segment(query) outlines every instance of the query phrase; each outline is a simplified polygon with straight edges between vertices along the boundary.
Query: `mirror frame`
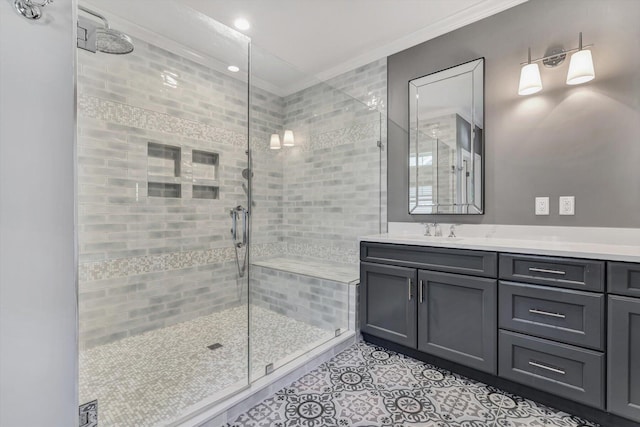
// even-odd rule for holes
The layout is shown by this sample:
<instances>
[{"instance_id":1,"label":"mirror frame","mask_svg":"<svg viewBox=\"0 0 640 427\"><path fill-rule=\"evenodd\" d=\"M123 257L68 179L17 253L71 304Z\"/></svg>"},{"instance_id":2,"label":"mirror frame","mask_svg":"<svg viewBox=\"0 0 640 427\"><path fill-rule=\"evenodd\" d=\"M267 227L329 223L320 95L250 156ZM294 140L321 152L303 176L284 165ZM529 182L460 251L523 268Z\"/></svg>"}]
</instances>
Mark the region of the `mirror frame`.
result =
<instances>
[{"instance_id":1,"label":"mirror frame","mask_svg":"<svg viewBox=\"0 0 640 427\"><path fill-rule=\"evenodd\" d=\"M485 158L486 152L485 111L485 91L486 81L485 74L486 70L485 57L480 57L459 64L417 77L410 79L407 84L407 92L408 96L407 107L407 140L408 148L407 171L407 189L410 190L411 186L411 168L410 164L411 148L411 90L412 82L430 76L479 61L482 71L482 110L483 114L482 119L482 135L481 158L481 181L480 185L481 197L481 202L479 206L474 203L466 204L467 207L472 206L479 211L474 213L464 212L437 212L438 204L431 205L435 212L412 212L420 206L416 204L412 209L410 202L410 191L407 192L407 206L409 215L485 215L485 199L486 195L485 188Z\"/></svg>"}]
</instances>

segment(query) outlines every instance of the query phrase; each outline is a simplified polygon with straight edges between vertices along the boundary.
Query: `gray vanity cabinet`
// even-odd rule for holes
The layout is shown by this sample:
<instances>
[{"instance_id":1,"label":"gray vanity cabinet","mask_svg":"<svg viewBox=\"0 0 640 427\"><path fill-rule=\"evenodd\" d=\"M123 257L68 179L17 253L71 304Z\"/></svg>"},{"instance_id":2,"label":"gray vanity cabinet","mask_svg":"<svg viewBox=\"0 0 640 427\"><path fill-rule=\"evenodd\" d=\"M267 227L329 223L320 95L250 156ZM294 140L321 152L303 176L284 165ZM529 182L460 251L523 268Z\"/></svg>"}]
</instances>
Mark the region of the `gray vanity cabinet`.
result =
<instances>
[{"instance_id":1,"label":"gray vanity cabinet","mask_svg":"<svg viewBox=\"0 0 640 427\"><path fill-rule=\"evenodd\" d=\"M393 342L413 348L417 347L417 334L416 313L417 307L415 293L415 288L417 281L417 270L412 268L374 264L362 262L360 268L360 317L361 331Z\"/></svg>"},{"instance_id":2,"label":"gray vanity cabinet","mask_svg":"<svg viewBox=\"0 0 640 427\"><path fill-rule=\"evenodd\" d=\"M421 270L418 273L418 349L431 354L496 375L497 319L497 281L492 279Z\"/></svg>"},{"instance_id":3,"label":"gray vanity cabinet","mask_svg":"<svg viewBox=\"0 0 640 427\"><path fill-rule=\"evenodd\" d=\"M609 296L608 317L608 410L612 413L640 422L640 299L618 296Z\"/></svg>"},{"instance_id":4,"label":"gray vanity cabinet","mask_svg":"<svg viewBox=\"0 0 640 427\"><path fill-rule=\"evenodd\" d=\"M361 331L366 334L387 340L490 373L496 374L497 324L497 254L493 252L361 242L360 314Z\"/></svg>"}]
</instances>

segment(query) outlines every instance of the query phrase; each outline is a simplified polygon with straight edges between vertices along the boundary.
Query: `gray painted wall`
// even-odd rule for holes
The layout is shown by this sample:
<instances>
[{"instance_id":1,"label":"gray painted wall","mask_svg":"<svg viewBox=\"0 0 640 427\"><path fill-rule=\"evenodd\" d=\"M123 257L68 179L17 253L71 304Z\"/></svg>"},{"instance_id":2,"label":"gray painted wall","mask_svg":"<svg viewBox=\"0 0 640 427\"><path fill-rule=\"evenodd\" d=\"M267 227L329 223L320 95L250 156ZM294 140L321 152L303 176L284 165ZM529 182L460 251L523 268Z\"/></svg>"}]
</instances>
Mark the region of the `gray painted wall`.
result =
<instances>
[{"instance_id":1,"label":"gray painted wall","mask_svg":"<svg viewBox=\"0 0 640 427\"><path fill-rule=\"evenodd\" d=\"M469 223L621 227L640 227L640 52L637 47L640 36L640 0L531 0L524 4L388 57L388 110L389 114L388 187L388 221L434 221ZM485 216L409 216L407 208L407 84L408 80L480 57L486 57L485 90L486 162L485 191ZM588 84L572 87L565 84L569 60L554 70L540 67L544 89L536 95L521 97L517 95L521 61L526 60L527 47L532 47L532 57L542 57L549 46L560 44L567 48L577 47L579 31L584 33L585 44L596 44L592 49L597 78ZM576 196L576 216L558 216L558 196ZM535 196L550 196L550 216L534 216L534 200Z\"/></svg>"},{"instance_id":2,"label":"gray painted wall","mask_svg":"<svg viewBox=\"0 0 640 427\"><path fill-rule=\"evenodd\" d=\"M74 24L72 1L59 1L47 7L41 23L30 22L16 15L12 1L1 1L0 7L0 304L0 426L5 427L23 427L76 426L78 421L76 391L77 366L75 265L74 258L74 76L73 63Z\"/></svg>"}]
</instances>

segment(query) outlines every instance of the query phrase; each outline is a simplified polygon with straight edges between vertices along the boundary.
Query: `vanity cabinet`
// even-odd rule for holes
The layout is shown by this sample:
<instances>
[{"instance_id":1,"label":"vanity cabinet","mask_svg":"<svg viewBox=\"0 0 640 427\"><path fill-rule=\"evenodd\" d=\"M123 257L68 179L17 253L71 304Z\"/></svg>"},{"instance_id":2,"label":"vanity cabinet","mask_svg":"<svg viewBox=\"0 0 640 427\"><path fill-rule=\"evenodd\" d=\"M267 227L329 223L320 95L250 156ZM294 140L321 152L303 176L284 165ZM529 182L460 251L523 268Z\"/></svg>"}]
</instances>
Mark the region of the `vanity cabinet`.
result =
<instances>
[{"instance_id":1,"label":"vanity cabinet","mask_svg":"<svg viewBox=\"0 0 640 427\"><path fill-rule=\"evenodd\" d=\"M459 249L375 242L361 242L360 310L364 337L378 338L405 346L407 352L417 357L430 355L483 372L482 381L523 385L554 400L565 400L569 411L577 402L602 415L603 425L626 425L640 421L640 263L614 262L566 257L503 253L471 249Z\"/></svg>"},{"instance_id":2,"label":"vanity cabinet","mask_svg":"<svg viewBox=\"0 0 640 427\"><path fill-rule=\"evenodd\" d=\"M362 332L490 373L496 374L497 318L497 257L495 253L478 251L367 243L362 243L361 248L360 314ZM495 276L490 278L477 276Z\"/></svg>"},{"instance_id":3,"label":"vanity cabinet","mask_svg":"<svg viewBox=\"0 0 640 427\"><path fill-rule=\"evenodd\" d=\"M500 294L499 376L557 395L604 410L605 401L604 313L605 263L601 261L554 257L513 254L499 254Z\"/></svg>"},{"instance_id":4,"label":"vanity cabinet","mask_svg":"<svg viewBox=\"0 0 640 427\"><path fill-rule=\"evenodd\" d=\"M417 344L417 335L415 286L417 279L417 270L412 268L366 263L361 263L360 270L360 307L361 331L408 347L415 348Z\"/></svg>"},{"instance_id":5,"label":"vanity cabinet","mask_svg":"<svg viewBox=\"0 0 640 427\"><path fill-rule=\"evenodd\" d=\"M609 295L608 303L608 410L612 413L640 422L640 298L635 298L623 296ZM622 289L626 287L625 283L614 284L614 289Z\"/></svg>"},{"instance_id":6,"label":"vanity cabinet","mask_svg":"<svg viewBox=\"0 0 640 427\"><path fill-rule=\"evenodd\" d=\"M421 270L418 273L418 350L490 373L496 373L497 317L497 284L495 279L484 278Z\"/></svg>"}]
</instances>

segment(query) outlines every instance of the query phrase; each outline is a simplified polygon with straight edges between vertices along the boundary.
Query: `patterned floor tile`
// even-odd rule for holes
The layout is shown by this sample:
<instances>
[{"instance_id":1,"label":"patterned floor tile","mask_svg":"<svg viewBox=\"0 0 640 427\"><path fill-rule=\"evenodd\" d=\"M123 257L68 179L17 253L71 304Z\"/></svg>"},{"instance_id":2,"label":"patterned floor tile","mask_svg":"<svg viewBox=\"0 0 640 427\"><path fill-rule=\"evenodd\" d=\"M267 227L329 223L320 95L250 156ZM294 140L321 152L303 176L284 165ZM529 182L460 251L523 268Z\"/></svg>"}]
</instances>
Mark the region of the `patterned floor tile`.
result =
<instances>
[{"instance_id":1,"label":"patterned floor tile","mask_svg":"<svg viewBox=\"0 0 640 427\"><path fill-rule=\"evenodd\" d=\"M338 426L427 427L597 427L596 425L487 385L376 346L359 342L239 417L227 426L324 427Z\"/></svg>"}]
</instances>

